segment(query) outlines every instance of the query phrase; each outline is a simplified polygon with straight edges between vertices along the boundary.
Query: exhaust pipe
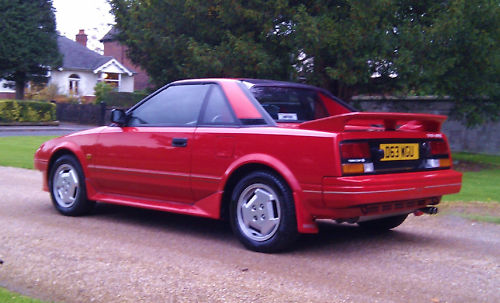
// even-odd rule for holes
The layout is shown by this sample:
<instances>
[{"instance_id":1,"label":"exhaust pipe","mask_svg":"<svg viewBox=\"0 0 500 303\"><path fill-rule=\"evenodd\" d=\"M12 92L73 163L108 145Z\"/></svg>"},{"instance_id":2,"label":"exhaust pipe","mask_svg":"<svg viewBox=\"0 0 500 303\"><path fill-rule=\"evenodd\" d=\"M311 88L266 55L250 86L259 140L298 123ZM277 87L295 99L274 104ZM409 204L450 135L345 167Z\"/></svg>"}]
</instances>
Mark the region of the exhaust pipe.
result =
<instances>
[{"instance_id":1,"label":"exhaust pipe","mask_svg":"<svg viewBox=\"0 0 500 303\"><path fill-rule=\"evenodd\" d=\"M438 208L436 207L425 207L420 209L419 209L415 212L420 212L431 215L434 215L438 213Z\"/></svg>"}]
</instances>

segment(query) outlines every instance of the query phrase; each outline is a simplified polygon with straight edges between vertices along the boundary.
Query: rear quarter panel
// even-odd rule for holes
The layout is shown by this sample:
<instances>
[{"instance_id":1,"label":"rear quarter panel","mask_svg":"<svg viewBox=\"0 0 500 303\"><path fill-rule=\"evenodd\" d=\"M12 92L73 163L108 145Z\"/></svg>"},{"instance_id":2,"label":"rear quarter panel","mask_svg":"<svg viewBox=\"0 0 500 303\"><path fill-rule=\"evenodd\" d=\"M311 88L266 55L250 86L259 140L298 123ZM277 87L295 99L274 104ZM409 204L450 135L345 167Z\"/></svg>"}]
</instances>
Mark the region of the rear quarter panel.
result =
<instances>
[{"instance_id":1,"label":"rear quarter panel","mask_svg":"<svg viewBox=\"0 0 500 303\"><path fill-rule=\"evenodd\" d=\"M326 175L334 175L337 170L338 156L334 143L336 135L331 133L304 130L286 129L275 127L251 127L247 128L200 128L196 131L195 140L196 146L193 150L192 177L193 191L198 201L209 195L216 192L222 193L230 177L240 168L249 164L262 164L272 169L283 177L294 193L295 204L299 231L306 233L317 231L309 211L310 206L321 207L322 203L321 189L322 185L322 177Z\"/></svg>"}]
</instances>

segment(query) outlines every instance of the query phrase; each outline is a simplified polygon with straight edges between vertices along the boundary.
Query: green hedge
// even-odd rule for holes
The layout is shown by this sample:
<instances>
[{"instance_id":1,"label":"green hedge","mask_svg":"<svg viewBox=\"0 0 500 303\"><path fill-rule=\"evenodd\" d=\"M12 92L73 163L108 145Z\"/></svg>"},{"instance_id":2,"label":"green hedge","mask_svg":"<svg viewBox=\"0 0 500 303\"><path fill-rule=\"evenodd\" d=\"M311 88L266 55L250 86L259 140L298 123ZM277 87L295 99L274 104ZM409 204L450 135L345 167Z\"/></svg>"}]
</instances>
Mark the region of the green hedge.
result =
<instances>
[{"instance_id":1,"label":"green hedge","mask_svg":"<svg viewBox=\"0 0 500 303\"><path fill-rule=\"evenodd\" d=\"M104 101L107 106L126 108L130 108L131 107L144 98L149 94L145 93L147 92L137 91L133 93L121 92L111 92L107 94Z\"/></svg>"},{"instance_id":2,"label":"green hedge","mask_svg":"<svg viewBox=\"0 0 500 303\"><path fill-rule=\"evenodd\" d=\"M4 123L13 122L47 122L56 120L56 105L52 103L40 101L22 100L0 100L0 122Z\"/></svg>"}]
</instances>

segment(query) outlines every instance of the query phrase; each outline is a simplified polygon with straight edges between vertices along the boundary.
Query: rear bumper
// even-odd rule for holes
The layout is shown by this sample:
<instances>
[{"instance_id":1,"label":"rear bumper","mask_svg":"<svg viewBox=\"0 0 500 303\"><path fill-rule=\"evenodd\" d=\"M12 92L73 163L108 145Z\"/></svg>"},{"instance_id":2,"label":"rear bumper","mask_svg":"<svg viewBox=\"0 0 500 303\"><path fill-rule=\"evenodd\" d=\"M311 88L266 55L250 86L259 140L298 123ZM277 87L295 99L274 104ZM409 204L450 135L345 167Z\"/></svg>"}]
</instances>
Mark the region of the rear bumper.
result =
<instances>
[{"instance_id":1,"label":"rear bumper","mask_svg":"<svg viewBox=\"0 0 500 303\"><path fill-rule=\"evenodd\" d=\"M449 169L432 171L391 174L339 177L324 177L320 191L313 191L309 190L305 193L308 198L307 209L313 219L342 219L378 215L387 215L405 213L410 213L425 206L439 204L442 195L458 193L461 187L462 174Z\"/></svg>"},{"instance_id":2,"label":"rear bumper","mask_svg":"<svg viewBox=\"0 0 500 303\"><path fill-rule=\"evenodd\" d=\"M461 186L462 174L453 170L443 170L420 172L361 176L332 178L328 177L323 178L323 183L322 190L324 206L328 208L343 208L374 203L394 201L413 200L432 197L438 197L447 194L459 193Z\"/></svg>"}]
</instances>

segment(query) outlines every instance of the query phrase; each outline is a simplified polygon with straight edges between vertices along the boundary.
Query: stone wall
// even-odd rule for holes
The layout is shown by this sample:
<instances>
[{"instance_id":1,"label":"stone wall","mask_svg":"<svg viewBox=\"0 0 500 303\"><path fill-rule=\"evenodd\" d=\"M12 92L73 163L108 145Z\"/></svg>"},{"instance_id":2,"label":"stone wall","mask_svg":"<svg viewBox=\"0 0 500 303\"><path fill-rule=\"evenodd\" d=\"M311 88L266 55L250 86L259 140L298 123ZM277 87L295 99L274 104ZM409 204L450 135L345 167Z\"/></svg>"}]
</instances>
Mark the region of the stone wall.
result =
<instances>
[{"instance_id":1,"label":"stone wall","mask_svg":"<svg viewBox=\"0 0 500 303\"><path fill-rule=\"evenodd\" d=\"M500 122L491 122L478 126L472 128L468 128L460 121L448 119L443 125L443 132L447 135L452 151L461 151L500 155ZM451 101L420 98L415 98L415 100L408 99L404 100L394 99L355 99L352 104L364 111L383 112L405 112L426 113L444 115L449 115L453 105Z\"/></svg>"}]
</instances>

